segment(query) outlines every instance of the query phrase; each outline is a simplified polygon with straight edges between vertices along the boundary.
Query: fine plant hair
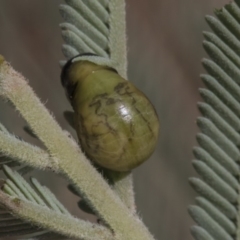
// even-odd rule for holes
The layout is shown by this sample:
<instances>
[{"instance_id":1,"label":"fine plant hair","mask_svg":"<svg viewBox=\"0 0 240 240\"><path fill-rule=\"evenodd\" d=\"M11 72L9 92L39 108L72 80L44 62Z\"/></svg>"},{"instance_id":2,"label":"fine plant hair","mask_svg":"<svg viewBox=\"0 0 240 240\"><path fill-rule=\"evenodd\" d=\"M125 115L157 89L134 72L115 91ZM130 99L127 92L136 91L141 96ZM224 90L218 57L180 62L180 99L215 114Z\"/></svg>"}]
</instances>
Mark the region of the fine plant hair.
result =
<instances>
[{"instance_id":1,"label":"fine plant hair","mask_svg":"<svg viewBox=\"0 0 240 240\"><path fill-rule=\"evenodd\" d=\"M108 170L103 173L92 165L91 161L85 156L78 144L69 133L61 128L36 95L23 76L14 70L8 62L1 55L0 60L0 96L5 100L10 102L26 121L28 125L24 130L42 142L46 149L42 149L20 139L9 132L4 126L0 125L0 149L1 155L0 162L6 179L1 182L0 199L0 223L0 237L9 236L25 239L63 239L102 240L119 239L153 240L154 238L140 219L136 212L131 172L120 173ZM103 0L99 1L67 0L59 8L64 21L60 26L63 38L65 42L61 48L66 59L59 62L62 67L68 59L80 54L80 59L89 60L89 52L98 56L91 55L91 61L95 63L113 68L123 77L127 78L125 0ZM81 198L78 203L79 208L89 213L95 214L98 219L98 224L76 218L59 202L57 198L46 186L42 186L35 178L31 178L29 182L23 177L33 169L40 169L44 171L51 171L64 177L69 181L69 190ZM65 117L71 123L71 113L65 112Z\"/></svg>"},{"instance_id":2,"label":"fine plant hair","mask_svg":"<svg viewBox=\"0 0 240 240\"><path fill-rule=\"evenodd\" d=\"M93 240L151 240L155 239L137 214L135 203L132 176L131 172L120 173L108 170L104 173L95 168L91 162L84 154L78 144L68 132L62 129L34 92L23 75L14 70L12 66L0 54L0 95L5 101L10 102L26 121L28 125L23 129L28 133L42 142L45 149L33 145L10 133L4 126L0 124L0 166L6 178L1 180L0 201L0 238L7 236L22 239L70 239ZM217 17L207 16L206 20L213 32L204 32L203 46L211 59L203 59L202 63L208 74L200 75L206 87L199 90L203 100L198 106L202 116L197 119L197 123L201 131L197 136L199 146L194 148L194 155L193 166L201 178L190 178L190 183L199 195L196 199L196 205L189 206L189 213L197 224L191 228L191 232L196 240L240 240L239 229L239 209L240 111L240 4L237 0L214 12ZM78 60L90 60L100 65L104 65L116 69L121 76L127 79L127 70L125 6L125 0L100 0L96 1L82 0L65 0L65 4L60 5L60 12L64 22L60 24L61 33L65 42L61 48L66 59L60 61L60 66L64 65L66 61L78 55ZM69 190L79 197L78 205L81 210L96 215L99 221L94 223L77 218L70 213L47 187L40 184L36 178L32 177L28 181L26 174L31 174L32 169L53 172L66 178L69 183ZM64 116L72 126L72 112L65 112ZM96 54L90 56L84 53Z\"/></svg>"},{"instance_id":3,"label":"fine plant hair","mask_svg":"<svg viewBox=\"0 0 240 240\"><path fill-rule=\"evenodd\" d=\"M193 160L193 166L201 178L190 178L190 184L199 195L196 198L196 205L189 206L189 212L193 219L198 225L191 228L191 232L196 240L227 240L240 239L239 230L239 170L240 154L239 150L240 144L240 44L240 7L239 0L228 4L219 10L215 10L216 17L210 16L206 16L206 20L213 32L203 32L204 37L203 46L205 50L211 59L203 59L202 63L207 73L200 76L206 87L199 89L203 102L198 103L198 107L202 115L196 120L201 132L197 134L197 139L199 146L192 149L196 160Z\"/></svg>"}]
</instances>

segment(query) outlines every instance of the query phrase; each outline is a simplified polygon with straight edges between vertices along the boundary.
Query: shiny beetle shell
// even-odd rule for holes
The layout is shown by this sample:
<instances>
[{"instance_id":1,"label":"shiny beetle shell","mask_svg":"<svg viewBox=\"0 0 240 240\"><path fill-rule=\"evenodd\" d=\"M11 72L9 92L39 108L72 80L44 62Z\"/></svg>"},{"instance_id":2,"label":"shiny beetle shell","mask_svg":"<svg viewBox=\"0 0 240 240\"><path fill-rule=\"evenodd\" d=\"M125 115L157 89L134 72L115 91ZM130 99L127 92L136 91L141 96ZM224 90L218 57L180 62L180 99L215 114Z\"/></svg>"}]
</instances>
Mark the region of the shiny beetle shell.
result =
<instances>
[{"instance_id":1,"label":"shiny beetle shell","mask_svg":"<svg viewBox=\"0 0 240 240\"><path fill-rule=\"evenodd\" d=\"M154 150L157 142L159 129L159 121L155 110L153 106L146 96L131 83L120 76L115 70L108 67L98 65L88 61L76 61L70 60L63 69L61 77L63 85L74 110L75 125L81 148L90 159L101 166L116 171L127 171L131 170L139 165L150 157Z\"/></svg>"}]
</instances>

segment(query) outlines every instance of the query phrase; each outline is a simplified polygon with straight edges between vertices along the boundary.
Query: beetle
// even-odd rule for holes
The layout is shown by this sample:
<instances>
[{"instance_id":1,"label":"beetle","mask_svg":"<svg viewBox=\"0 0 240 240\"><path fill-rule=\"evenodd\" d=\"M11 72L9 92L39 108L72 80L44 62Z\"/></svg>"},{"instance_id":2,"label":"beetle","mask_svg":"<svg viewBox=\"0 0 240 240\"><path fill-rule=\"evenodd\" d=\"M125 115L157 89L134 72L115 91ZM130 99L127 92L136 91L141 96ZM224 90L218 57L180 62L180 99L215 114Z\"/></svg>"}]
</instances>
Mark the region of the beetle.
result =
<instances>
[{"instance_id":1,"label":"beetle","mask_svg":"<svg viewBox=\"0 0 240 240\"><path fill-rule=\"evenodd\" d=\"M81 148L89 159L101 166L108 169L121 172L129 171L138 166L150 157L154 150L158 139L159 129L159 120L153 105L145 95L130 82L121 77L116 70L110 67L97 64L87 60L76 60L76 56L68 61L62 69L61 77L61 81L67 96L74 110L74 117L75 127Z\"/></svg>"}]
</instances>

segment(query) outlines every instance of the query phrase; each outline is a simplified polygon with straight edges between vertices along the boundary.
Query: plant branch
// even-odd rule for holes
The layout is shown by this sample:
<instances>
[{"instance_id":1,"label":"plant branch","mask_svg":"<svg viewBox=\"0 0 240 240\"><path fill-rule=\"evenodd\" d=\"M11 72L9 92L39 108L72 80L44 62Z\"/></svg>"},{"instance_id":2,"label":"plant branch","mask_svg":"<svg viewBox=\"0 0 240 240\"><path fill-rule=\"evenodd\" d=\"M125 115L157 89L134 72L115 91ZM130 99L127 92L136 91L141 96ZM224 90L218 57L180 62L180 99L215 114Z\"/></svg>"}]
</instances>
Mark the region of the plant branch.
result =
<instances>
[{"instance_id":1,"label":"plant branch","mask_svg":"<svg viewBox=\"0 0 240 240\"><path fill-rule=\"evenodd\" d=\"M118 72L123 78L127 79L127 48L126 25L126 19L125 0L109 0L109 13L110 11L109 20L109 25L110 29L109 34L109 41L110 57L112 64L116 64L115 67L118 71ZM129 209L134 213L136 211L134 194L133 179L131 172L127 173L120 173L118 174L113 172L112 175L116 180L114 184L114 188L117 193Z\"/></svg>"},{"instance_id":2,"label":"plant branch","mask_svg":"<svg viewBox=\"0 0 240 240\"><path fill-rule=\"evenodd\" d=\"M49 156L49 154L43 150L39 148L28 143L18 139L14 136L10 134L0 131L0 152L5 155L14 159L24 164L40 169L45 169L52 170L56 172L58 171L57 160Z\"/></svg>"},{"instance_id":3,"label":"plant branch","mask_svg":"<svg viewBox=\"0 0 240 240\"><path fill-rule=\"evenodd\" d=\"M89 52L93 52L99 56L82 56L74 59L75 61L82 60L88 60L100 65L106 65L114 68L118 70L118 73L126 79L127 75L126 27L125 14L125 0L105 0L103 2L83 0L81 3L77 0L67 0L65 5L60 5L60 11L65 21L65 22L60 25L62 32L62 36L66 43L63 47L63 53L67 59L76 56L78 52L82 54ZM108 172L113 182L113 189L130 210L134 213L135 211L135 204L132 175L131 172L127 174L125 173ZM103 44L99 44L99 40L95 33L96 29L101 29L103 34L108 41ZM82 26L87 22L89 27L88 32L86 32L86 27ZM108 22L109 30L107 28L107 24Z\"/></svg>"},{"instance_id":4,"label":"plant branch","mask_svg":"<svg viewBox=\"0 0 240 240\"><path fill-rule=\"evenodd\" d=\"M109 37L110 59L116 64L115 68L119 71L118 72L123 78L127 79L127 53L126 42L127 44L126 35L126 17L125 4L125 0L110 0L109 3L110 18L109 21L110 28Z\"/></svg>"},{"instance_id":5,"label":"plant branch","mask_svg":"<svg viewBox=\"0 0 240 240\"><path fill-rule=\"evenodd\" d=\"M56 122L48 111L36 96L33 91L22 76L9 66L4 60L0 66L0 94L5 98L11 101L20 112L35 133L48 149L51 155L59 159L59 168L61 172L71 180L82 194L81 194L97 214L114 232L117 239L146 240L154 239L153 237L138 217L132 215L128 209L116 195L102 177L91 164L81 151L65 133Z\"/></svg>"},{"instance_id":6,"label":"plant branch","mask_svg":"<svg viewBox=\"0 0 240 240\"><path fill-rule=\"evenodd\" d=\"M120 172L108 171L108 175L112 178L113 184L113 189L116 193L129 209L132 213L136 213L136 208L134 195L133 184L133 180L131 172L126 172L124 173Z\"/></svg>"},{"instance_id":7,"label":"plant branch","mask_svg":"<svg viewBox=\"0 0 240 240\"><path fill-rule=\"evenodd\" d=\"M102 226L81 220L55 212L46 207L35 204L30 202L24 201L20 199L15 197L11 197L0 191L0 199L1 203L15 215L33 224L46 229L50 229L55 232L67 236L72 237L83 240L113 240L114 238L111 232L106 228Z\"/></svg>"}]
</instances>

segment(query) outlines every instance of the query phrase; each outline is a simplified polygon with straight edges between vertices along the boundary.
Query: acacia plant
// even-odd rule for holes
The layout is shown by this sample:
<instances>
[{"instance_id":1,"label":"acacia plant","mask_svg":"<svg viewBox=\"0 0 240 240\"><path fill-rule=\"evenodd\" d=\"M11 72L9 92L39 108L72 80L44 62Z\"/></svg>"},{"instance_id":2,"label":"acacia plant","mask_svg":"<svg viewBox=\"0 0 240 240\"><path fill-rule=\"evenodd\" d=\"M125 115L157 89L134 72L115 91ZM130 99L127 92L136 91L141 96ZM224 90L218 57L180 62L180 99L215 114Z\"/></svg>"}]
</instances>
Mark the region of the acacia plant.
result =
<instances>
[{"instance_id":1,"label":"acacia plant","mask_svg":"<svg viewBox=\"0 0 240 240\"><path fill-rule=\"evenodd\" d=\"M131 172L122 173L111 171L100 172L91 163L83 153L78 144L66 131L62 130L58 124L37 97L23 76L14 70L4 58L0 56L0 94L3 99L10 101L28 123L26 130L41 141L47 149L42 149L26 142L11 134L4 126L0 125L0 163L7 178L1 182L0 201L1 205L0 216L0 237L9 236L21 236L21 239L44 239L121 240L153 240L154 238L144 225L136 212ZM237 0L216 11L216 18L207 15L206 19L213 32L204 32L205 39L203 45L211 60L203 59L202 63L208 73L200 76L207 87L199 90L204 102L197 104L203 116L198 118L197 122L201 130L197 137L199 146L194 148L194 154L196 158L193 162L193 166L203 179L191 178L190 183L200 196L196 197L196 205L189 208L189 212L198 225L191 228L191 232L196 240L239 240L239 167L240 155L239 151L240 137L240 4ZM90 60L100 65L104 65L115 68L122 77L127 78L125 6L124 0L100 0L96 1L80 0L66 0L66 4L60 6L60 12L65 22L60 25L65 43L62 49L67 60L81 53L95 53L98 57L81 56L85 60ZM35 178L31 178L29 182L23 177L33 169L40 169L44 171L51 171L64 177L69 181L69 189L81 198L78 204L82 210L95 214L99 219L98 223L91 223L72 216L47 187L40 184ZM66 118L71 122L71 113L65 113ZM65 64L65 59L61 64Z\"/></svg>"},{"instance_id":2,"label":"acacia plant","mask_svg":"<svg viewBox=\"0 0 240 240\"><path fill-rule=\"evenodd\" d=\"M199 90L204 101L198 104L199 109L203 116L197 118L197 123L202 132L196 135L199 146L193 149L196 160L193 161L193 166L202 178L191 178L190 183L199 195L196 199L196 205L189 207L190 214L199 226L192 227L191 231L196 240L240 240L239 229L239 180L240 173L239 168L240 154L239 150L240 136L240 42L240 2L236 1L228 4L221 9L215 11L216 18L211 16L206 16L206 20L213 32L203 32L204 37L203 46L211 59L203 59L202 63L208 74L200 75L206 87Z\"/></svg>"},{"instance_id":3,"label":"acacia plant","mask_svg":"<svg viewBox=\"0 0 240 240\"><path fill-rule=\"evenodd\" d=\"M40 140L44 144L45 150L24 141L10 133L4 126L0 125L0 149L1 155L0 162L7 179L1 182L0 199L1 206L0 217L0 237L9 236L21 236L21 239L70 239L93 240L123 239L150 240L154 239L137 214L135 205L132 178L131 172L117 172L109 170L97 169L85 155L77 143L69 133L61 128L33 91L23 76L14 70L6 60L1 55L0 60L0 96L5 100L10 102L26 121L28 125L25 129ZM97 1L79 0L66 0L66 4L60 6L60 12L64 20L60 26L65 43L62 48L64 54L67 60L79 54L88 53L93 53L98 56L83 56L82 59L113 68L123 77L127 78L125 0L101 0ZM64 177L69 181L69 189L81 198L78 206L85 211L95 214L98 219L98 224L82 220L72 216L69 212L46 186L42 186L35 178L31 178L29 183L24 177L25 173L29 173L33 169L40 169L44 171L51 171ZM67 112L65 116L71 121L71 114ZM60 62L61 67L65 64L66 60Z\"/></svg>"}]
</instances>

